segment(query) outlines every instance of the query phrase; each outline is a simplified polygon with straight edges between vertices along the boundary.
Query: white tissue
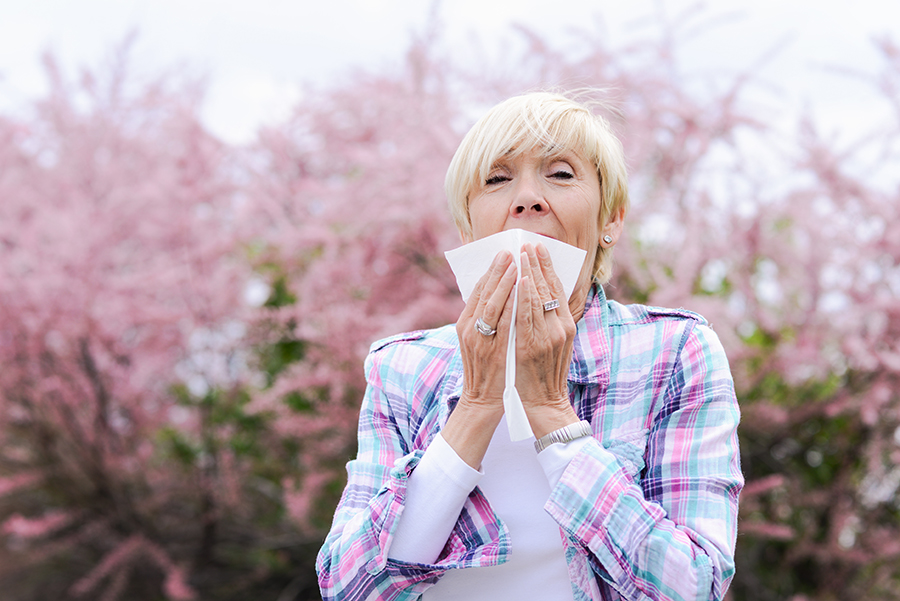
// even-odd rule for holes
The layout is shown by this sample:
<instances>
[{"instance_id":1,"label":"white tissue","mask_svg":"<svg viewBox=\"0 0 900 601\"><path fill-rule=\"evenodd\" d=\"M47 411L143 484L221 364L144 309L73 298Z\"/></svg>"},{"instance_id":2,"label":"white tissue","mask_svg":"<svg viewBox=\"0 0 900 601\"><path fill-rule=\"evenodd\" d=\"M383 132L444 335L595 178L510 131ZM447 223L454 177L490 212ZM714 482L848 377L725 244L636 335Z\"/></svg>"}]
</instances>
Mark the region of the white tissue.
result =
<instances>
[{"instance_id":1,"label":"white tissue","mask_svg":"<svg viewBox=\"0 0 900 601\"><path fill-rule=\"evenodd\" d=\"M519 229L512 229L481 239L445 253L456 278L463 300L467 302L478 281L488 270L496 255L504 249L511 253L518 269L517 283L521 277L520 254L522 246L527 243L543 243L549 252L553 267L564 288L565 298L558 299L561 304L566 303L571 295L578 280L586 254L584 250L538 234ZM516 442L534 436L515 386L516 374L516 334L517 294L514 288L512 319L507 349L504 407L511 440Z\"/></svg>"}]
</instances>

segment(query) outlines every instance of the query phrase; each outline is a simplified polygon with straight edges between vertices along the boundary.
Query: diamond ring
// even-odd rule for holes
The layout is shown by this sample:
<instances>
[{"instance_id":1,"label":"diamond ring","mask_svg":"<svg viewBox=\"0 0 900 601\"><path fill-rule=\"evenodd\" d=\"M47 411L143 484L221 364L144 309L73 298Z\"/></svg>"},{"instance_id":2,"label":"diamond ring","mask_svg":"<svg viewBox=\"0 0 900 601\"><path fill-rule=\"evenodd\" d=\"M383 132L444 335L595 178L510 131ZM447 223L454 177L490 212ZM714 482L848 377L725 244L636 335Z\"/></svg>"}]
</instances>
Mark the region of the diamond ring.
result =
<instances>
[{"instance_id":1,"label":"diamond ring","mask_svg":"<svg viewBox=\"0 0 900 601\"><path fill-rule=\"evenodd\" d=\"M559 300L553 299L544 303L543 304L543 308L545 312L558 308L560 304Z\"/></svg>"}]
</instances>

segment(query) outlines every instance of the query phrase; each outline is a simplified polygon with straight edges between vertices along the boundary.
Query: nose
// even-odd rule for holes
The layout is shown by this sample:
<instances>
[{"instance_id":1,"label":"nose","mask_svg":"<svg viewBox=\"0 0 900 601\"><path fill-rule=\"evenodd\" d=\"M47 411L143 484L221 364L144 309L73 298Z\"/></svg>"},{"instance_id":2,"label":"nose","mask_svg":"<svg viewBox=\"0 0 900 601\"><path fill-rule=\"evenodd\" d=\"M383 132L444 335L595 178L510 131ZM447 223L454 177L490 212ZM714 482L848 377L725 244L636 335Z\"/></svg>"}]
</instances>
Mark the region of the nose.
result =
<instances>
[{"instance_id":1,"label":"nose","mask_svg":"<svg viewBox=\"0 0 900 601\"><path fill-rule=\"evenodd\" d=\"M515 195L510 207L511 216L517 217L538 216L549 213L549 205L540 190L539 184L533 177L523 176L518 179Z\"/></svg>"}]
</instances>

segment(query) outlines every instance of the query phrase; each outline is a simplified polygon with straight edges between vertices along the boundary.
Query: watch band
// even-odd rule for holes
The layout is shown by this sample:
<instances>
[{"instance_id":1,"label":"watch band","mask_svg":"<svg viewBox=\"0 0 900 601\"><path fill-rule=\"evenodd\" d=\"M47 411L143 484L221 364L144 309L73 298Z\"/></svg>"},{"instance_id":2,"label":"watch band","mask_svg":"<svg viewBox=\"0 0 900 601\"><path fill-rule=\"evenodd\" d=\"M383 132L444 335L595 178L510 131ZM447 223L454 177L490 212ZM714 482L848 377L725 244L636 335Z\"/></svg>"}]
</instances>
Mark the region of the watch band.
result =
<instances>
[{"instance_id":1,"label":"watch band","mask_svg":"<svg viewBox=\"0 0 900 601\"><path fill-rule=\"evenodd\" d=\"M577 423L568 425L553 431L543 436L534 442L534 446L537 453L539 453L552 444L557 443L566 443L592 434L591 424L587 421L583 420Z\"/></svg>"}]
</instances>

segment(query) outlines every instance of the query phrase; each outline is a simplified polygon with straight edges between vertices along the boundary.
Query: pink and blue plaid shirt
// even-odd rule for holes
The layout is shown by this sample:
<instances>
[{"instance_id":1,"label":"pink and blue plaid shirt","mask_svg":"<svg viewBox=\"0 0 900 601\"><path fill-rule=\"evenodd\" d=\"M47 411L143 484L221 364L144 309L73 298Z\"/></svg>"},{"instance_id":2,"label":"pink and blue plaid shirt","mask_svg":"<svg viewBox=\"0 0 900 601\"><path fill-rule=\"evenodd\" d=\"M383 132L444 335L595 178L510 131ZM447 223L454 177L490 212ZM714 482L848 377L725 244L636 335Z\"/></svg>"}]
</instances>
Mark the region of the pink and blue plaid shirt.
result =
<instances>
[{"instance_id":1,"label":"pink and blue plaid shirt","mask_svg":"<svg viewBox=\"0 0 900 601\"><path fill-rule=\"evenodd\" d=\"M592 424L594 438L569 465L543 507L559 524L575 600L697 600L722 599L733 576L739 493L743 485L736 432L739 411L728 363L719 340L702 318L688 311L662 309L607 301L601 288L595 286L577 330L569 376L569 396L578 415ZM447 571L503 563L515 547L504 525L478 487L469 496L451 535L435 565L414 564L388 559L387 551L404 504L406 480L458 401L462 388L462 363L454 326L410 333L375 343L365 363L368 385L360 413L358 457L347 465L349 479L316 565L323 599L416 599Z\"/></svg>"}]
</instances>

